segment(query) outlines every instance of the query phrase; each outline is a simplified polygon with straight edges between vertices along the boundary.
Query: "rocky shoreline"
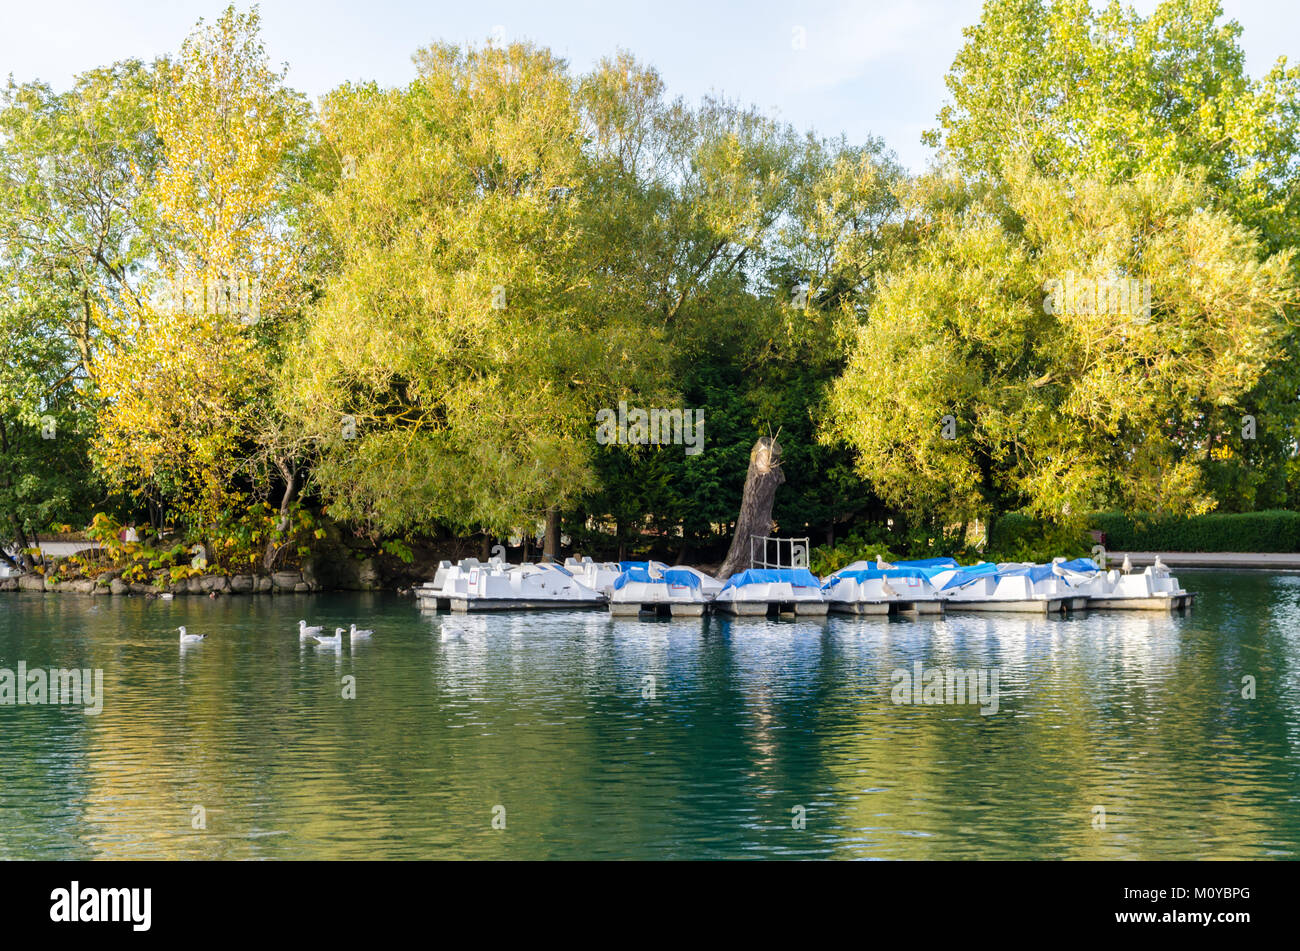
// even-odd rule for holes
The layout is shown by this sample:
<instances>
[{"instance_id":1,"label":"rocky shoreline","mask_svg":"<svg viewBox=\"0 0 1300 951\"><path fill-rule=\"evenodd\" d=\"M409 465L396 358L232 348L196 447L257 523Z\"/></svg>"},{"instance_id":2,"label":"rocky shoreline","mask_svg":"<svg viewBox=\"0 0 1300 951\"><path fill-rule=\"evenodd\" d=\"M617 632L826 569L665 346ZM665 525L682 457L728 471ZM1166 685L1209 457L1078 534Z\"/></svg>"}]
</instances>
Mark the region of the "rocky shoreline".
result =
<instances>
[{"instance_id":1,"label":"rocky shoreline","mask_svg":"<svg viewBox=\"0 0 1300 951\"><path fill-rule=\"evenodd\" d=\"M239 574L235 575L211 574L191 577L161 586L154 583L124 581L117 570L103 572L94 579L78 579L51 581L36 572L0 579L0 591L28 591L54 593L75 593L90 596L141 596L155 598L164 595L183 595L217 597L225 595L264 594L292 594L313 593L330 590L382 590L392 587L382 584L378 568L363 563L349 585L323 585L310 568L281 570L268 575Z\"/></svg>"}]
</instances>

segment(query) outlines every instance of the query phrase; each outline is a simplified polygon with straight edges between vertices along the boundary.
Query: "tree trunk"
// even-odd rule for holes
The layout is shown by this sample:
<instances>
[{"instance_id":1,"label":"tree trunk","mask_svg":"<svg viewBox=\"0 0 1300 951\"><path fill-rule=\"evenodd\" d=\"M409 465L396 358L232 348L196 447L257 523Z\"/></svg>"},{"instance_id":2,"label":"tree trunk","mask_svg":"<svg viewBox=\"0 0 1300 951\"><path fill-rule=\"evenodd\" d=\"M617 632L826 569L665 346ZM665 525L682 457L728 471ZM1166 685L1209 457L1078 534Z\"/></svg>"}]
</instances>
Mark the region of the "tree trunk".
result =
<instances>
[{"instance_id":1,"label":"tree trunk","mask_svg":"<svg viewBox=\"0 0 1300 951\"><path fill-rule=\"evenodd\" d=\"M484 532L481 539L479 561L486 564L491 558L491 544L492 538L489 533Z\"/></svg>"},{"instance_id":2,"label":"tree trunk","mask_svg":"<svg viewBox=\"0 0 1300 951\"><path fill-rule=\"evenodd\" d=\"M277 464L285 483L285 488L281 498L277 531L281 534L287 531L290 525L289 510L298 488L297 473L292 466L285 464ZM287 542L283 540L277 541L273 538L268 540L263 559L264 572L270 573L280 554Z\"/></svg>"},{"instance_id":3,"label":"tree trunk","mask_svg":"<svg viewBox=\"0 0 1300 951\"><path fill-rule=\"evenodd\" d=\"M559 562L561 529L559 512L557 507L553 506L547 509L546 516L544 537L543 562Z\"/></svg>"},{"instance_id":4,"label":"tree trunk","mask_svg":"<svg viewBox=\"0 0 1300 951\"><path fill-rule=\"evenodd\" d=\"M776 490L786 480L780 465L781 450L774 437L759 437L752 449L738 519L729 551L718 573L721 580L750 567L751 553L751 538L769 536L772 529L771 516Z\"/></svg>"}]
</instances>

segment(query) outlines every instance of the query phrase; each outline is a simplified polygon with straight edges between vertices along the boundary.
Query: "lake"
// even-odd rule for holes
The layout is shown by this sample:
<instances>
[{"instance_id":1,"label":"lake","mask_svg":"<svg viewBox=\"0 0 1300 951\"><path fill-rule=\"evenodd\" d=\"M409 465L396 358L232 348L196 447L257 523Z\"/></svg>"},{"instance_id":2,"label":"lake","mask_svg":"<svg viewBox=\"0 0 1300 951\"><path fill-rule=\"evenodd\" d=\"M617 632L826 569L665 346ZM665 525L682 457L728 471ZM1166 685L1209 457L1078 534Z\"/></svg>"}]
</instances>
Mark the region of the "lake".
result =
<instances>
[{"instance_id":1,"label":"lake","mask_svg":"<svg viewBox=\"0 0 1300 951\"><path fill-rule=\"evenodd\" d=\"M1195 859L1296 858L1300 845L1300 576L1179 571L1198 602L1186 616L1098 613L1063 618L952 614L942 619L616 620L596 611L464 616L422 613L412 601L388 593L156 599L0 593L0 668L102 668L103 708L95 717L72 705L0 705L0 858L326 859L982 858ZM971 704L896 703L899 671L915 672L958 668L997 678L997 712ZM370 641L335 647L299 643L297 620L375 628ZM207 639L181 647L180 624ZM1254 678L1254 698L1242 696L1245 677Z\"/></svg>"}]
</instances>

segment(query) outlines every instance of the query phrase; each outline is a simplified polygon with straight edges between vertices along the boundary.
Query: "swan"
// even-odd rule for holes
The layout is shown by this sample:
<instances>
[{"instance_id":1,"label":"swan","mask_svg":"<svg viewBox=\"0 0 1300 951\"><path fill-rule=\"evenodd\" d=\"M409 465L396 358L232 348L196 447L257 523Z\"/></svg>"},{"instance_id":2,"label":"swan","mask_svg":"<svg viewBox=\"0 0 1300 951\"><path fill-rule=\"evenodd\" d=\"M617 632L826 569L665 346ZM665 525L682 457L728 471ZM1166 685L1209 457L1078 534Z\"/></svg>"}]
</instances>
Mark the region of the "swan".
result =
<instances>
[{"instance_id":1,"label":"swan","mask_svg":"<svg viewBox=\"0 0 1300 951\"><path fill-rule=\"evenodd\" d=\"M309 627L305 620L299 620L299 630L300 638L315 637L321 634L324 630L323 626L317 626Z\"/></svg>"},{"instance_id":2,"label":"swan","mask_svg":"<svg viewBox=\"0 0 1300 951\"><path fill-rule=\"evenodd\" d=\"M375 632L371 629L358 629L355 623L351 624L349 635L350 634L350 639L367 638Z\"/></svg>"},{"instance_id":3,"label":"swan","mask_svg":"<svg viewBox=\"0 0 1300 951\"><path fill-rule=\"evenodd\" d=\"M188 634L185 626L181 626L179 629L181 643L193 643L198 642L204 639L206 635L200 634Z\"/></svg>"}]
</instances>

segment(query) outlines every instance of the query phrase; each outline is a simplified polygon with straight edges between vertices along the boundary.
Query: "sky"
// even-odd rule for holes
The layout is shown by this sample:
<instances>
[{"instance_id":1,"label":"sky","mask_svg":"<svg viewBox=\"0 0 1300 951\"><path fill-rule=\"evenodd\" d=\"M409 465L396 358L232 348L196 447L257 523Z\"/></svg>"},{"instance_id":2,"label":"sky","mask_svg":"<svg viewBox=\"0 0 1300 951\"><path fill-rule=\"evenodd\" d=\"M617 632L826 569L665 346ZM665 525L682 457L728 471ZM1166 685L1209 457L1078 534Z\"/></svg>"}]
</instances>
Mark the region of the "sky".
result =
<instances>
[{"instance_id":1,"label":"sky","mask_svg":"<svg viewBox=\"0 0 1300 951\"><path fill-rule=\"evenodd\" d=\"M481 44L488 40L528 39L551 48L581 73L603 57L623 48L659 71L670 93L695 101L706 94L721 94L807 130L857 141L880 135L907 168L920 172L931 156L920 140L946 99L944 76L962 42L961 29L978 21L983 0L831 0L808 3L731 0L636 0L499 2L455 0L261 0L264 36L271 60L288 65L290 84L314 97L347 80L375 80L385 85L400 85L414 76L411 53L435 40ZM0 10L0 74L21 81L40 79L62 89L80 71L129 57L150 58L175 51L199 18L216 19L226 0L26 0L4 0ZM1300 60L1300 4L1292 0L1222 0L1226 16L1241 22L1248 70L1258 77L1282 55ZM1157 0L1137 0L1132 5L1146 14Z\"/></svg>"}]
</instances>

